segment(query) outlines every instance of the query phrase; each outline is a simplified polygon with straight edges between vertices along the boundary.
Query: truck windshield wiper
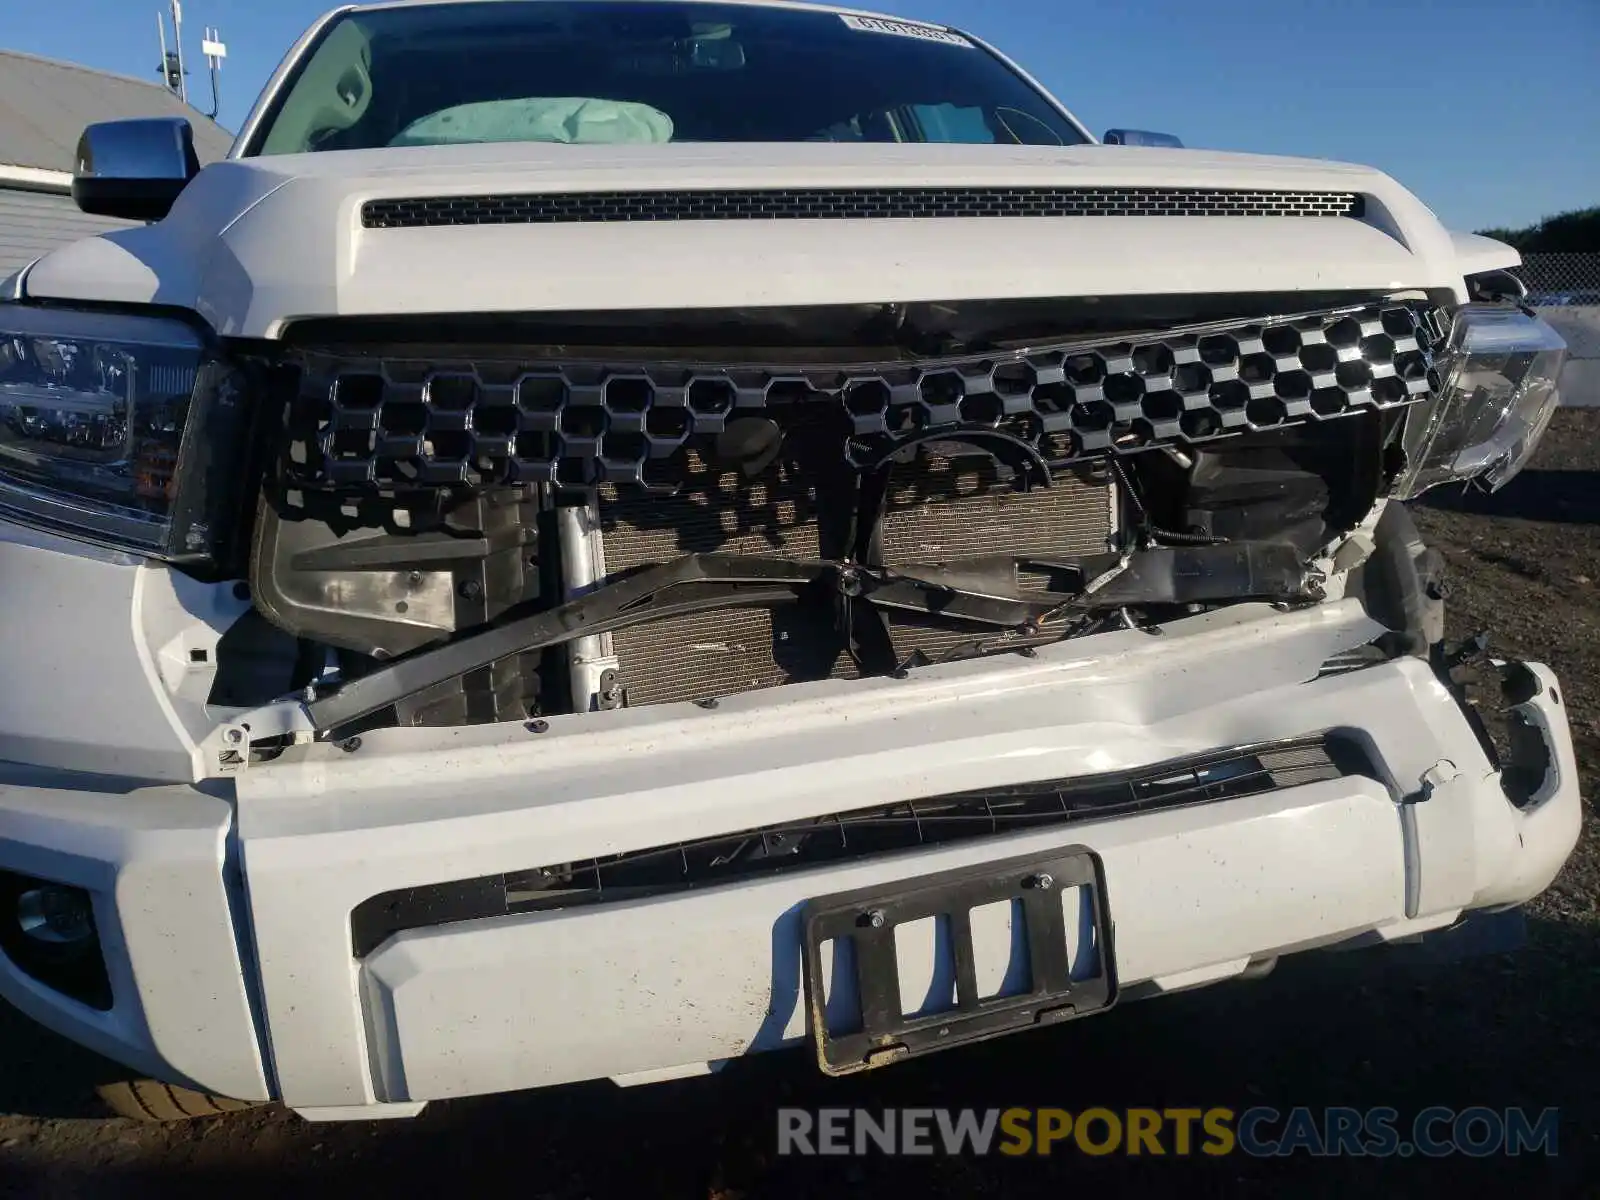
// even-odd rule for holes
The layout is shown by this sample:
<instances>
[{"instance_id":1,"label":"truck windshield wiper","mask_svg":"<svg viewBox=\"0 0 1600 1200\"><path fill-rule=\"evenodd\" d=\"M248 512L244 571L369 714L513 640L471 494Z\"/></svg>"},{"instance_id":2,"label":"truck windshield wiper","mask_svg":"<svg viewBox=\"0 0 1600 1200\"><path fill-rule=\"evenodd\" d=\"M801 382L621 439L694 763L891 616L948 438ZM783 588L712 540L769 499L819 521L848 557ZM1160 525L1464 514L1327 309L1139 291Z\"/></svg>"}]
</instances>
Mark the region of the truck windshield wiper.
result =
<instances>
[{"instance_id":1,"label":"truck windshield wiper","mask_svg":"<svg viewBox=\"0 0 1600 1200\"><path fill-rule=\"evenodd\" d=\"M394 660L305 705L316 733L324 736L407 698L503 658L555 646L583 636L617 631L637 624L716 609L789 603L827 588L847 606L854 603L1034 634L1043 620L1068 610L1150 603L1184 603L1255 596L1280 600L1305 594L1306 571L1294 546L1277 543L1236 543L1228 546L1158 547L1123 555L1101 554L1066 560L1000 556L911 568L868 567L847 561L789 559L774 555L692 554L641 570L552 609L504 616L443 643ZM1017 568L1027 565L1072 577L1068 590L1022 593L1016 585Z\"/></svg>"}]
</instances>

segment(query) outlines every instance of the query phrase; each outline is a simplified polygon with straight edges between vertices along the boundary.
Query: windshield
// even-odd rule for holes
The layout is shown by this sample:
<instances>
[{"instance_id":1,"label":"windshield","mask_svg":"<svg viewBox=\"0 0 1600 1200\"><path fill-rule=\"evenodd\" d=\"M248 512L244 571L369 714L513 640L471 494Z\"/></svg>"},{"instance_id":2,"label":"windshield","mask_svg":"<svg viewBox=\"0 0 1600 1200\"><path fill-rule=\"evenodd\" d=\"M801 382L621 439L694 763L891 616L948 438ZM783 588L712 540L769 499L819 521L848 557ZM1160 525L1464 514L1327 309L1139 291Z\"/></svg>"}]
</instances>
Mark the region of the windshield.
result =
<instances>
[{"instance_id":1,"label":"windshield","mask_svg":"<svg viewBox=\"0 0 1600 1200\"><path fill-rule=\"evenodd\" d=\"M707 3L497 0L356 11L332 21L273 105L248 152L262 154L489 141L601 143L849 141L1063 145L1084 143L1085 135L1043 96L992 54L958 34L934 26L819 11Z\"/></svg>"}]
</instances>

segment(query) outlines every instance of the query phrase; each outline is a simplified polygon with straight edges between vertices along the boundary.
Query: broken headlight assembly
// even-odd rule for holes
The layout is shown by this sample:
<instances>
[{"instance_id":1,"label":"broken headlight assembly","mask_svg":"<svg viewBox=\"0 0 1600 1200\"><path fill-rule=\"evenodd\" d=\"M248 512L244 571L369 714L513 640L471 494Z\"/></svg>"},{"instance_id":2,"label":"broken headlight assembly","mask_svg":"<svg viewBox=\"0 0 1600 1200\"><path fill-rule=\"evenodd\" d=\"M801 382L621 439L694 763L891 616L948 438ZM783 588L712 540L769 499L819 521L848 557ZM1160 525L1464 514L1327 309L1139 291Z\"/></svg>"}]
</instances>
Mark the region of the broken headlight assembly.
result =
<instances>
[{"instance_id":1,"label":"broken headlight assembly","mask_svg":"<svg viewBox=\"0 0 1600 1200\"><path fill-rule=\"evenodd\" d=\"M1442 385L1435 399L1410 413L1402 441L1407 463L1392 489L1396 498L1409 499L1438 484L1455 480L1475 481L1491 492L1503 486L1525 466L1559 402L1558 385L1567 345L1552 327L1522 308L1492 304L1468 304L1456 311L1446 352L1440 363Z\"/></svg>"},{"instance_id":2,"label":"broken headlight assembly","mask_svg":"<svg viewBox=\"0 0 1600 1200\"><path fill-rule=\"evenodd\" d=\"M244 401L236 376L192 326L165 317L0 304L0 516L173 562L201 562L215 556L237 509L233 493L239 474L231 452Z\"/></svg>"}]
</instances>

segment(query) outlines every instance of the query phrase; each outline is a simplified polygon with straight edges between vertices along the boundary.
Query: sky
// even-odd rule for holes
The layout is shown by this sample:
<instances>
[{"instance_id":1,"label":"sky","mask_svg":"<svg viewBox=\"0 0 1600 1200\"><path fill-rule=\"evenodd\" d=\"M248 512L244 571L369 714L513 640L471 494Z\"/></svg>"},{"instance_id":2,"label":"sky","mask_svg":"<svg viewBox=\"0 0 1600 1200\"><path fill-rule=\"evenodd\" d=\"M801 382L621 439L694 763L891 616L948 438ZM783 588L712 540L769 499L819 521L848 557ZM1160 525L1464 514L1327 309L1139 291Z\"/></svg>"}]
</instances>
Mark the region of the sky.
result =
<instances>
[{"instance_id":1,"label":"sky","mask_svg":"<svg viewBox=\"0 0 1600 1200\"><path fill-rule=\"evenodd\" d=\"M1174 132L1190 146L1337 159L1378 166L1415 192L1452 228L1519 227L1561 210L1600 205L1600 0L877 0L857 0L859 6L953 25L980 35L1019 61L1097 134L1112 126ZM153 79L159 57L155 19L168 0L0 0L0 46ZM210 96L198 47L203 26L218 26L229 51L222 73L221 122L236 130L260 87L297 37L334 0L186 0L183 12L191 101L207 109Z\"/></svg>"}]
</instances>

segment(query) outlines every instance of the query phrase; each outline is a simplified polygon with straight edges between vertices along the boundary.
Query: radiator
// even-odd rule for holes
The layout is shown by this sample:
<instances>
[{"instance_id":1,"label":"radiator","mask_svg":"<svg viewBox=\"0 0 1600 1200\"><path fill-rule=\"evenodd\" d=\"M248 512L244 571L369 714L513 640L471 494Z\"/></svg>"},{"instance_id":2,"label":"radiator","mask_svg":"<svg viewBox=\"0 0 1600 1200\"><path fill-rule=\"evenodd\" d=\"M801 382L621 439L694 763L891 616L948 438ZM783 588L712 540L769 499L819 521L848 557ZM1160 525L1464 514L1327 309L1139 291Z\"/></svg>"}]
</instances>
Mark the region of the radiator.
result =
<instances>
[{"instance_id":1,"label":"radiator","mask_svg":"<svg viewBox=\"0 0 1600 1200\"><path fill-rule=\"evenodd\" d=\"M1053 487L1018 491L1002 468L984 453L951 457L928 452L893 468L883 528L883 561L892 567L1003 553L1056 557L1105 551L1114 527L1112 485L1094 470L1060 472ZM621 682L630 706L703 699L790 683L858 675L830 605L789 604L770 609L731 609L648 623L612 634ZM609 486L599 490L599 513L607 572L612 575L695 552L778 554L799 559L824 556L815 478L792 462L779 461L753 479L722 469L691 449L683 463L683 488L673 497L626 495ZM920 654L935 662L996 631L991 627L958 627L908 614L892 614L889 627L898 658ZM1022 577L1024 588L1044 584Z\"/></svg>"}]
</instances>

